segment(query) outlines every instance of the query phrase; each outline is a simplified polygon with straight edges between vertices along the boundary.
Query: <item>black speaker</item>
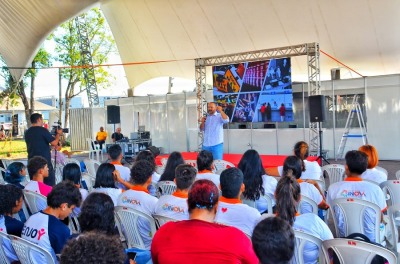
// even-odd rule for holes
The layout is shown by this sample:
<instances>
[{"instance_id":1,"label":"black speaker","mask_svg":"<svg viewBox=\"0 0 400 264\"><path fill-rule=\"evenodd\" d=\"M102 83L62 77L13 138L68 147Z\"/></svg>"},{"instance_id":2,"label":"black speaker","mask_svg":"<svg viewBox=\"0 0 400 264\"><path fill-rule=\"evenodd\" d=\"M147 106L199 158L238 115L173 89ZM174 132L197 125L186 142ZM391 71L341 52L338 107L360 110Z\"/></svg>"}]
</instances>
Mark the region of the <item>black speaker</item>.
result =
<instances>
[{"instance_id":1,"label":"black speaker","mask_svg":"<svg viewBox=\"0 0 400 264\"><path fill-rule=\"evenodd\" d=\"M321 122L325 121L326 117L325 100L325 96L321 95L316 95L314 96L310 96L308 101L309 103L310 122Z\"/></svg>"},{"instance_id":2,"label":"black speaker","mask_svg":"<svg viewBox=\"0 0 400 264\"><path fill-rule=\"evenodd\" d=\"M120 107L115 105L108 105L107 108L107 123L109 124L113 124L120 123Z\"/></svg>"}]
</instances>

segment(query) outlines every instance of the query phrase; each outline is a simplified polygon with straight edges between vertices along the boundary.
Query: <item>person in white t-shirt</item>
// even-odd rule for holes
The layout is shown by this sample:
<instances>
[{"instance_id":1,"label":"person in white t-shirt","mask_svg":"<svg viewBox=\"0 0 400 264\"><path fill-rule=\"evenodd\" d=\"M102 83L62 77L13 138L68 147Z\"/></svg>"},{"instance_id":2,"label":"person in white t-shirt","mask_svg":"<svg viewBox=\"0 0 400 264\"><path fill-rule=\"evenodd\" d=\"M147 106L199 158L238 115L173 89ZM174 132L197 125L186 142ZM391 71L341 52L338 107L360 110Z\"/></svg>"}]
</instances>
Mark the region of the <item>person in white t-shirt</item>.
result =
<instances>
[{"instance_id":1,"label":"person in white t-shirt","mask_svg":"<svg viewBox=\"0 0 400 264\"><path fill-rule=\"evenodd\" d=\"M276 204L277 216L289 222L293 229L302 231L315 236L324 241L325 240L333 239L333 235L328 226L316 215L312 213L298 214L297 209L298 204L301 198L301 189L300 185L290 172L289 172L278 181L275 195L276 199ZM319 252L318 248L314 243L307 242L303 251L303 258L305 263L317 263Z\"/></svg>"},{"instance_id":2,"label":"person in white t-shirt","mask_svg":"<svg viewBox=\"0 0 400 264\"><path fill-rule=\"evenodd\" d=\"M346 177L344 181L338 182L333 184L328 188L327 201L330 205L336 198L352 198L365 200L377 204L383 212L385 211L387 206L384 194L380 187L373 183L365 181L361 178L361 176L367 168L368 161L367 155L360 151L353 150L347 152L345 156L346 163L345 168ZM371 210L367 209L365 214L364 223L364 233L372 242L376 242L375 233L375 213ZM339 232L340 236L344 236L344 222L342 214L339 209L335 217L338 221Z\"/></svg>"},{"instance_id":3,"label":"person in white t-shirt","mask_svg":"<svg viewBox=\"0 0 400 264\"><path fill-rule=\"evenodd\" d=\"M221 177L219 175L212 172L213 166L213 161L214 161L212 152L205 150L201 150L203 151L200 151L197 157L197 164L198 172L196 178L196 180L205 179L210 180L218 187L220 183L219 177Z\"/></svg>"},{"instance_id":4,"label":"person in white t-shirt","mask_svg":"<svg viewBox=\"0 0 400 264\"><path fill-rule=\"evenodd\" d=\"M256 150L250 149L245 152L242 157L237 167L243 172L245 189L243 193L243 198L246 199L251 200L256 202L256 207L261 214L267 211L267 201L261 197L268 194L272 199L272 206L275 206L275 202L274 195L277 183L277 180L273 177L269 176L265 174L265 170L261 159L259 154Z\"/></svg>"},{"instance_id":5,"label":"person in white t-shirt","mask_svg":"<svg viewBox=\"0 0 400 264\"><path fill-rule=\"evenodd\" d=\"M175 176L174 181L177 187L176 191L170 195L162 195L159 199L156 205L155 210L155 214L164 216L179 220L188 220L189 218L188 208L187 201L189 188L190 188L194 181L196 176L196 169L192 166L188 164L181 164L176 167L175 172Z\"/></svg>"},{"instance_id":6,"label":"person in white t-shirt","mask_svg":"<svg viewBox=\"0 0 400 264\"><path fill-rule=\"evenodd\" d=\"M154 171L154 165L149 162L145 160L140 160L135 162L131 170L131 183L124 182L119 176L118 181L120 182L130 189L120 194L117 200L117 205L135 209L140 211L149 215L153 215L155 211L155 207L158 200L157 198L149 194L148 187L152 181L152 174ZM150 249L152 237L149 222L145 219L139 219L139 231L145 244L146 249Z\"/></svg>"},{"instance_id":7,"label":"person in white t-shirt","mask_svg":"<svg viewBox=\"0 0 400 264\"><path fill-rule=\"evenodd\" d=\"M121 178L118 171L113 164L106 163L102 163L99 167L96 173L96 177L92 192L97 192L104 193L108 195L113 199L114 205L117 205L117 201L118 197L122 192L122 189L117 188L116 185L116 181Z\"/></svg>"},{"instance_id":8,"label":"person in white t-shirt","mask_svg":"<svg viewBox=\"0 0 400 264\"><path fill-rule=\"evenodd\" d=\"M116 144L114 144L108 148L108 154L109 158L111 161L110 163L114 165L116 170L118 170L122 179L126 181L130 181L130 170L129 168L122 165L121 162L123 157L122 152L120 145ZM118 188L126 190L126 187L122 184L118 182L117 181L117 186Z\"/></svg>"},{"instance_id":9,"label":"person in white t-shirt","mask_svg":"<svg viewBox=\"0 0 400 264\"><path fill-rule=\"evenodd\" d=\"M380 171L376 168L379 162L379 158L378 153L375 147L371 145L364 145L359 148L359 152L360 151L366 154L368 158L368 165L366 170L361 176L364 180L368 180L373 181L379 184L385 181L387 181L387 176L384 172Z\"/></svg>"},{"instance_id":10,"label":"person in white t-shirt","mask_svg":"<svg viewBox=\"0 0 400 264\"><path fill-rule=\"evenodd\" d=\"M221 173L220 178L220 188L222 192L222 195L219 200L215 222L233 226L241 230L250 237L254 229L254 228L260 219L261 215L258 210L242 203L240 197L245 188L243 181L244 177L242 171L236 168L228 168Z\"/></svg>"}]
</instances>

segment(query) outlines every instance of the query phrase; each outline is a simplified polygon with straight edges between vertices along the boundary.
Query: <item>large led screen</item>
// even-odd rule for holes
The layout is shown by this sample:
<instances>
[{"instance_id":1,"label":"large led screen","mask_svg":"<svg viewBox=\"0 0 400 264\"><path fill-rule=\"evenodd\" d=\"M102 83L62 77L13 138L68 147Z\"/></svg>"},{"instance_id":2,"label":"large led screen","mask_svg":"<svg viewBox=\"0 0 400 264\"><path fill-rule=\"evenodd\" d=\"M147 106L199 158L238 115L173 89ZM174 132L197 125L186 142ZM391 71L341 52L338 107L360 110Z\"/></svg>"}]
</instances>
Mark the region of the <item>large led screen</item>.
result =
<instances>
[{"instance_id":1,"label":"large led screen","mask_svg":"<svg viewBox=\"0 0 400 264\"><path fill-rule=\"evenodd\" d=\"M268 61L248 62L213 67L213 89L214 101L223 108L225 113L229 116L231 122L284 122L293 121L293 110L292 108L293 102L291 76L291 63L290 58L284 58L282 59L273 59Z\"/></svg>"}]
</instances>

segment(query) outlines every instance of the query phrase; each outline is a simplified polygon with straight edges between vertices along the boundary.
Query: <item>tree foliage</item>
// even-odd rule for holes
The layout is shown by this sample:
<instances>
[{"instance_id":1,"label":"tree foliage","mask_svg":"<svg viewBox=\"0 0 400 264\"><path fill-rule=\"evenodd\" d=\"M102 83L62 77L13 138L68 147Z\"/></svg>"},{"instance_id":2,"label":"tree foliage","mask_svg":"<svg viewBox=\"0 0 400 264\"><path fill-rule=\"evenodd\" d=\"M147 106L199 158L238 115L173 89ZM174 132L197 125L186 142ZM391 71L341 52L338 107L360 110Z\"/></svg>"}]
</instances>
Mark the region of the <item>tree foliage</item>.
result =
<instances>
[{"instance_id":1,"label":"tree foliage","mask_svg":"<svg viewBox=\"0 0 400 264\"><path fill-rule=\"evenodd\" d=\"M64 126L67 126L69 117L69 104L72 98L80 94L86 90L86 81L83 74L83 69L75 66L80 66L82 60L79 33L74 18L62 24L52 35L56 44L55 49L56 55L55 60L59 61L66 66L72 66L72 68L66 68L61 70L61 77L67 81L67 86L65 92L65 111ZM86 13L86 30L88 33L88 38L90 43L91 53L93 65L104 64L107 60L110 53L117 51L113 37L104 17L98 8L94 8ZM110 86L112 77L105 67L100 66L94 68L96 81L98 89L104 89Z\"/></svg>"}]
</instances>

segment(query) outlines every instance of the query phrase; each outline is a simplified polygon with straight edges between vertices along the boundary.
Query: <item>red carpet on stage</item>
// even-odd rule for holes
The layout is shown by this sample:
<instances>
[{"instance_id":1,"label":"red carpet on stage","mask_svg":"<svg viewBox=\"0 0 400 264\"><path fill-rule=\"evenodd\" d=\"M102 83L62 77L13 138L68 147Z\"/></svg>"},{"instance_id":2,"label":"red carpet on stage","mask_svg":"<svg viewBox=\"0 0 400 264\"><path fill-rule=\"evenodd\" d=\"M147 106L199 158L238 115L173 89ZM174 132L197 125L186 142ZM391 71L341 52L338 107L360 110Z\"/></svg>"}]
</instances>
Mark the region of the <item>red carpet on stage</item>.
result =
<instances>
[{"instance_id":1,"label":"red carpet on stage","mask_svg":"<svg viewBox=\"0 0 400 264\"><path fill-rule=\"evenodd\" d=\"M265 168L269 167L273 167L282 166L287 155L260 155L262 160L263 165ZM232 163L237 167L238 163L239 163L242 156L242 154L224 154L222 159ZM197 152L182 152L181 154L185 160L196 160L197 158ZM168 158L168 154L164 155L160 155L156 157L156 163L157 165L161 165L161 159L164 158ZM313 157L308 157L307 160L311 161L315 161L318 157L312 156Z\"/></svg>"}]
</instances>

